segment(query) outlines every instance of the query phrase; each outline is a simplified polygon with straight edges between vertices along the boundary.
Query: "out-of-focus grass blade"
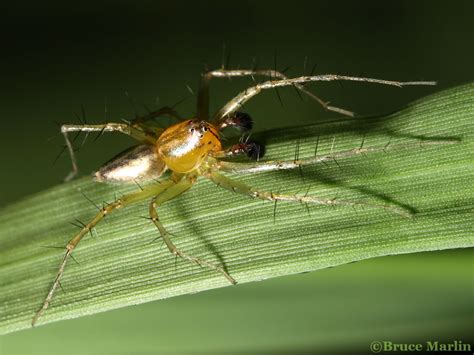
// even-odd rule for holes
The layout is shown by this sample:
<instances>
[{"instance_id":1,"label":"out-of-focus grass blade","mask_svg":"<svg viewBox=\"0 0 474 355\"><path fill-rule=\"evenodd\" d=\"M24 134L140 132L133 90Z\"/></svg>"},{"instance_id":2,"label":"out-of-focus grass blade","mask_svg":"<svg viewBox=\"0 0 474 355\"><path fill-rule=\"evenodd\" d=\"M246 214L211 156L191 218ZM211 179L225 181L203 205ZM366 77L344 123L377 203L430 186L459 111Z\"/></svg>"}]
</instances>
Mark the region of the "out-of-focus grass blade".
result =
<instances>
[{"instance_id":1,"label":"out-of-focus grass blade","mask_svg":"<svg viewBox=\"0 0 474 355\"><path fill-rule=\"evenodd\" d=\"M332 354L336 353L369 354L369 345L374 341L422 343L426 349L426 340L454 339L467 343L472 337L471 331L474 315L472 281L472 263L474 249L466 250L457 249L439 252L398 255L393 257L376 258L310 273L281 277L257 283L250 283L232 288L227 287L193 295L189 295L93 315L67 322L56 322L44 327L9 334L1 338L3 353L10 355L25 354L46 355L63 354L65 348L73 349L74 355L163 353L182 354Z\"/></svg>"},{"instance_id":2,"label":"out-of-focus grass blade","mask_svg":"<svg viewBox=\"0 0 474 355\"><path fill-rule=\"evenodd\" d=\"M292 159L313 156L317 145L317 154L335 153L358 147L388 147L387 151L354 156L297 171L282 171L237 177L258 188L275 192L309 194L327 198L385 203L416 211L415 218L404 218L381 209L340 207L319 207L280 202L276 205L227 192L204 180L184 195L160 208L160 218L173 234L175 245L192 254L224 265L240 283L313 270L384 255L473 246L474 166L472 134L474 123L474 85L470 84L442 92L423 99L390 116L329 121L312 126L267 132L258 138L266 143L269 159ZM159 242L151 242L159 235L150 222L140 217L148 214L146 203L115 212L97 227L97 238L87 237L74 253L78 263L69 264L62 282L65 292L58 291L51 306L40 320L41 324L153 300L225 286L227 282L220 274L177 260ZM29 327L32 316L43 302L64 251L44 246L64 246L77 229L69 223L77 219L85 222L93 216L95 209L83 194L99 204L138 187L105 185L83 178L27 198L0 211L0 332L5 333Z\"/></svg>"}]
</instances>

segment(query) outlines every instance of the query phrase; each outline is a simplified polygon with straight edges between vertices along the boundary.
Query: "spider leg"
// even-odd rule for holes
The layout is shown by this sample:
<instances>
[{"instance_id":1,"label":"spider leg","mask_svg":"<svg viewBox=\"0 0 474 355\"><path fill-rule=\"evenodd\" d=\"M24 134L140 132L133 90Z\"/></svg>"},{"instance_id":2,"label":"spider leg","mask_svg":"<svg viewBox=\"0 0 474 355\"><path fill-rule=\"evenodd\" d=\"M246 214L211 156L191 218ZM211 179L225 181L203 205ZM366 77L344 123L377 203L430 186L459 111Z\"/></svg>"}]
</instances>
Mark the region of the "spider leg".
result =
<instances>
[{"instance_id":1,"label":"spider leg","mask_svg":"<svg viewBox=\"0 0 474 355\"><path fill-rule=\"evenodd\" d=\"M163 116L168 116L174 118L179 121L183 120L182 119L174 108L165 106L155 111L150 112L147 114L143 116L137 117L131 121L130 125L133 127L139 127L137 126L144 128L143 124L158 117Z\"/></svg>"},{"instance_id":2,"label":"spider leg","mask_svg":"<svg viewBox=\"0 0 474 355\"><path fill-rule=\"evenodd\" d=\"M251 76L253 79L253 76L264 76L272 78L286 79L286 77L283 73L273 70L230 70L222 68L203 73L201 77L198 95L197 104L197 116L201 119L208 120L209 116L209 92L210 82L212 78L223 78L242 77Z\"/></svg>"},{"instance_id":3,"label":"spider leg","mask_svg":"<svg viewBox=\"0 0 474 355\"><path fill-rule=\"evenodd\" d=\"M213 169L239 174L264 172L271 171L296 169L305 166L313 165L350 157L364 154L386 152L390 150L400 150L414 148L418 148L420 144L418 141L413 143L395 144L390 144L380 147L365 147L361 146L353 149L334 153L306 158L290 160L241 162L231 162L208 158L208 162ZM434 140L423 142L425 145L448 144L456 143L455 139L442 142ZM217 158L222 158L230 156L231 154L224 154L227 150L215 156ZM232 150L238 144L228 149Z\"/></svg>"},{"instance_id":4,"label":"spider leg","mask_svg":"<svg viewBox=\"0 0 474 355\"><path fill-rule=\"evenodd\" d=\"M140 128L134 127L126 123L107 123L103 124L81 124L77 125L71 124L61 125L61 133L63 134L70 157L72 165L72 170L65 179L65 181L69 181L77 175L78 171L78 167L73 146L68 136L68 133L73 132L99 132L99 134L106 132L119 132L128 135L137 140L145 143L154 144L157 138L156 135L144 130Z\"/></svg>"},{"instance_id":5,"label":"spider leg","mask_svg":"<svg viewBox=\"0 0 474 355\"><path fill-rule=\"evenodd\" d=\"M254 78L254 76L261 76L278 79L288 79L288 77L280 71L269 69L254 70L250 69L227 69L221 68L203 73L201 78L198 96L198 117L207 120L209 115L209 92L210 80L213 78L221 78L244 77L250 76L250 77ZM354 116L353 112L333 106L331 106L313 93L306 89L303 85L297 83L293 86L317 102L326 110L340 113L350 117Z\"/></svg>"},{"instance_id":6,"label":"spider leg","mask_svg":"<svg viewBox=\"0 0 474 355\"><path fill-rule=\"evenodd\" d=\"M345 75L326 74L328 75L308 76L304 76L293 78L267 81L248 88L239 94L226 104L214 115L214 119L219 121L225 117L230 116L239 109L242 105L255 96L259 94L262 90L266 90L280 87L302 85L310 82L329 81L352 81L373 83L398 87L402 87L412 85L436 85L436 82L428 81L402 82L360 77L344 76Z\"/></svg>"},{"instance_id":7,"label":"spider leg","mask_svg":"<svg viewBox=\"0 0 474 355\"><path fill-rule=\"evenodd\" d=\"M279 170L285 170L296 169L305 166L328 162L337 159L345 158L362 154L373 152L381 152L386 151L389 147L383 147L379 148L357 148L350 150L325 155L315 156L306 158L290 160L268 161L261 162L257 161L251 162L237 162L219 161L215 163L215 168L222 171L236 173L254 173ZM394 144L390 149L395 148Z\"/></svg>"},{"instance_id":8,"label":"spider leg","mask_svg":"<svg viewBox=\"0 0 474 355\"><path fill-rule=\"evenodd\" d=\"M226 177L211 169L210 171L204 173L203 175L219 186L224 188L230 191L235 192L255 198L271 201L284 201L299 202L305 204L311 204L331 206L341 205L342 206L350 206L354 207L359 206L363 206L379 208L407 217L411 217L411 214L407 210L395 207L395 206L384 204L379 204L367 202L330 199L321 198L307 194L303 195L289 195L257 190L241 182Z\"/></svg>"},{"instance_id":9,"label":"spider leg","mask_svg":"<svg viewBox=\"0 0 474 355\"><path fill-rule=\"evenodd\" d=\"M166 230L160 221L156 209L167 201L178 196L190 188L194 183L195 178L184 178L173 186L172 186L162 193L151 200L149 207L149 213L152 221L157 228L164 242L172 254L190 262L198 265L206 267L219 272L225 276L227 280L233 284L237 282L225 271L223 267L190 255L176 247L169 237L170 233Z\"/></svg>"},{"instance_id":10,"label":"spider leg","mask_svg":"<svg viewBox=\"0 0 474 355\"><path fill-rule=\"evenodd\" d=\"M60 281L63 275L68 260L74 250L78 245L84 236L89 233L92 229L110 213L115 210L122 208L128 205L151 197L161 193L176 183L174 181L170 179L157 184L146 185L142 190L125 195L111 203L103 207L89 223L85 224L81 230L69 241L65 248L66 252L57 273L53 283L41 307L34 316L31 323L33 327L39 318L49 306L53 298L55 291L60 284Z\"/></svg>"}]
</instances>

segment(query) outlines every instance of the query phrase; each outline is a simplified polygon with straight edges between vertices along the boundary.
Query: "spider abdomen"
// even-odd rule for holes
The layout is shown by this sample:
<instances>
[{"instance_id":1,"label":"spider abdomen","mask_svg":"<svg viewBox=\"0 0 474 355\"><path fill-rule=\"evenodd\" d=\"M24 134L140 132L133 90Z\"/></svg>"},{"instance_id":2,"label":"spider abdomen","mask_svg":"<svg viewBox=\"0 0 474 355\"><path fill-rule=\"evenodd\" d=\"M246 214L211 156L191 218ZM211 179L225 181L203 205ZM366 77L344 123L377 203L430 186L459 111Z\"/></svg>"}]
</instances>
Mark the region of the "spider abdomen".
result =
<instances>
[{"instance_id":1,"label":"spider abdomen","mask_svg":"<svg viewBox=\"0 0 474 355\"><path fill-rule=\"evenodd\" d=\"M199 167L209 152L214 151L220 151L222 147L217 129L211 124L205 121L193 120L187 120L168 127L160 136L157 141L157 148L159 157L163 160L168 168L174 172L179 173L187 173L194 170Z\"/></svg>"}]
</instances>

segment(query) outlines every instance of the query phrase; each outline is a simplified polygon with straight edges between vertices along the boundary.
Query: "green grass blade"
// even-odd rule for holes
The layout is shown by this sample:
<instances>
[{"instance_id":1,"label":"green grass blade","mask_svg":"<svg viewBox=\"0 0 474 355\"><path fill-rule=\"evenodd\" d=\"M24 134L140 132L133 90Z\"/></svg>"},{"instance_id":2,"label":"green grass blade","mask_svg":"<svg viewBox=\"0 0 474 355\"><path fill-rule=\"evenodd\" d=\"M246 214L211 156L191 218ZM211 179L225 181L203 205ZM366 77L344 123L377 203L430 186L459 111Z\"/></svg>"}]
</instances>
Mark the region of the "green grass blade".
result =
<instances>
[{"instance_id":1,"label":"green grass blade","mask_svg":"<svg viewBox=\"0 0 474 355\"><path fill-rule=\"evenodd\" d=\"M176 297L158 302L151 302L135 307L127 307L65 322L52 323L47 326L9 334L2 337L2 354L15 355L33 354L40 355L63 354L65 348L72 349L74 355L133 354L282 354L341 354L366 354L372 341L377 340L406 341L425 344L427 339L459 339L466 343L471 339L474 313L472 282L472 265L474 248L398 255L393 257L375 258L315 272L276 278L262 282L245 284L239 287L226 287L188 296Z\"/></svg>"},{"instance_id":2,"label":"green grass blade","mask_svg":"<svg viewBox=\"0 0 474 355\"><path fill-rule=\"evenodd\" d=\"M377 209L363 208L302 206L298 204L262 202L227 192L204 180L184 195L168 203L159 210L160 218L173 234L176 245L191 254L225 265L229 273L241 283L308 271L384 255L473 246L474 166L473 149L474 85L470 84L444 91L418 101L399 112L386 117L329 121L312 126L268 132L257 137L265 142L268 150L267 159L292 159L312 156L318 141L318 154L343 151L360 146L363 140L365 147L400 147L388 151L355 156L297 171L284 171L242 176L237 178L260 189L283 193L307 193L323 197L393 204L415 210L416 218L409 219ZM158 236L153 224L139 217L148 213L144 202L112 214L97 229L97 238L85 238L75 253L78 265L70 261L62 282L65 292L59 291L39 324L91 314L128 305L225 286L227 282L221 275L175 259L153 239ZM95 183L88 178L83 178L27 198L0 211L0 334L29 327L32 316L42 303L57 270L63 251L42 246L64 246L77 230L70 223L76 218L85 222L93 216L95 209L83 196L82 192L99 204L125 192L136 190L137 186L114 186Z\"/></svg>"}]
</instances>

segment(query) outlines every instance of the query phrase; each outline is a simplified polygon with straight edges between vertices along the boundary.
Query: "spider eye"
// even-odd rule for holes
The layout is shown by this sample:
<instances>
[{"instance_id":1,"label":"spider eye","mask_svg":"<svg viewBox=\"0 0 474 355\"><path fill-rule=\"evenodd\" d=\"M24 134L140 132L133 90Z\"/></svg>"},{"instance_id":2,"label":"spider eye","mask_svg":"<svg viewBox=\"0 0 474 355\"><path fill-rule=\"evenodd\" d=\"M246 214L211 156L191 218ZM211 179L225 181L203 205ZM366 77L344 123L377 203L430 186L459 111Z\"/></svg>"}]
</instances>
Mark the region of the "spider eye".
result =
<instances>
[{"instance_id":1,"label":"spider eye","mask_svg":"<svg viewBox=\"0 0 474 355\"><path fill-rule=\"evenodd\" d=\"M190 133L194 133L195 129L196 128L190 128L189 131Z\"/></svg>"},{"instance_id":2,"label":"spider eye","mask_svg":"<svg viewBox=\"0 0 474 355\"><path fill-rule=\"evenodd\" d=\"M208 128L205 126L201 128L201 131L204 132L208 131Z\"/></svg>"}]
</instances>

